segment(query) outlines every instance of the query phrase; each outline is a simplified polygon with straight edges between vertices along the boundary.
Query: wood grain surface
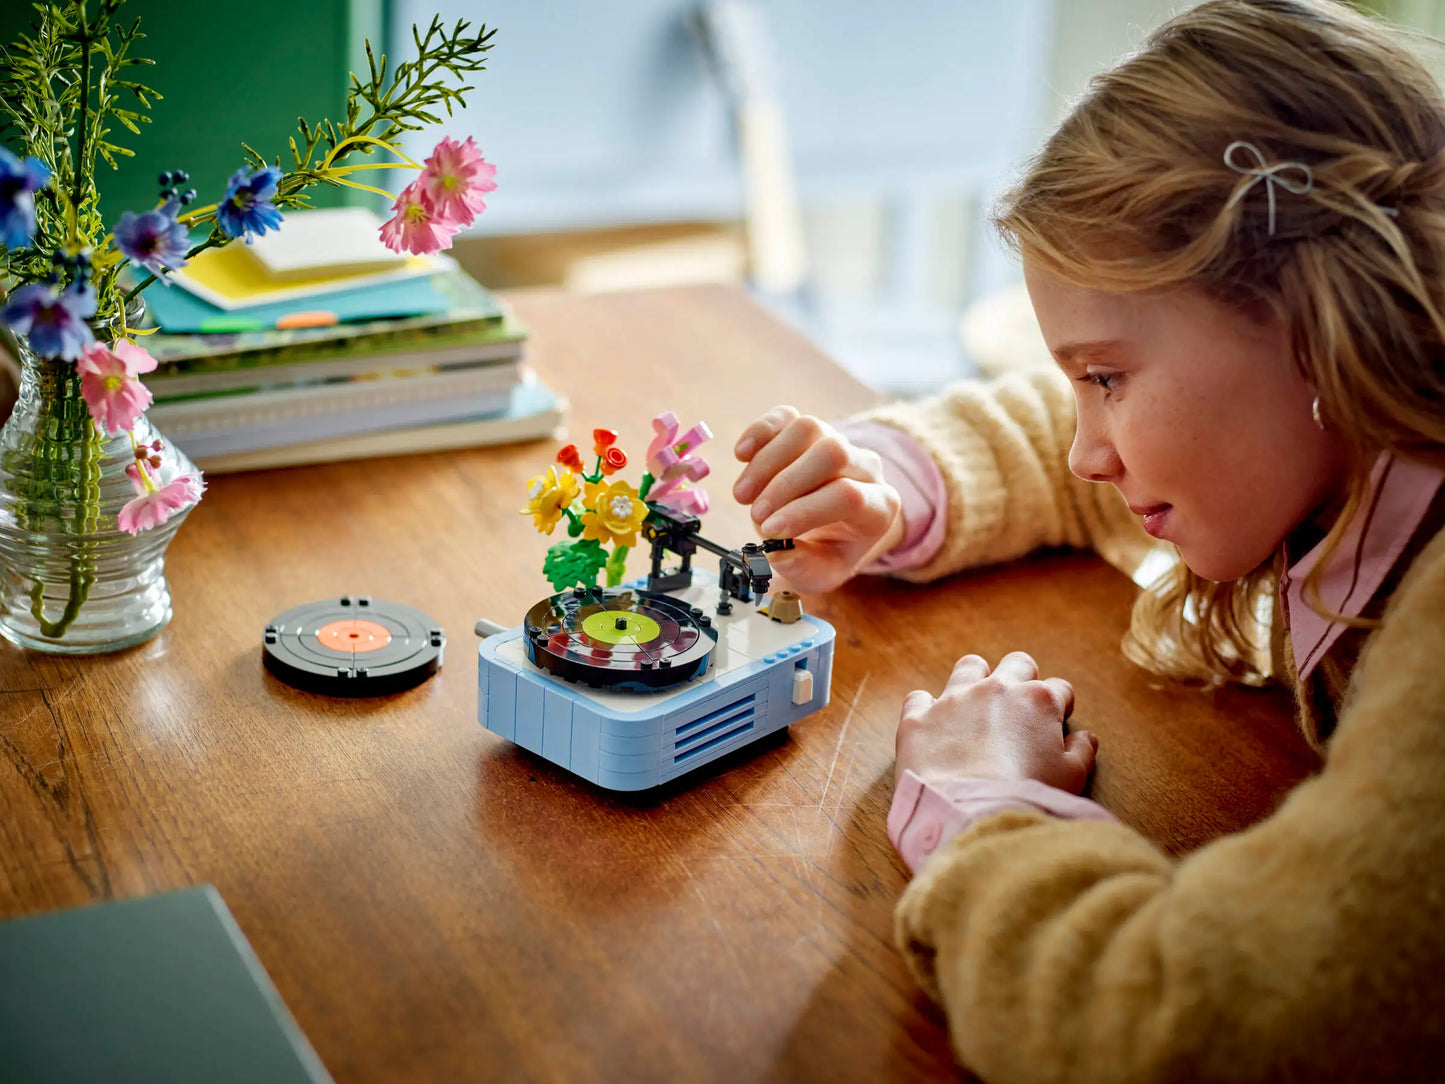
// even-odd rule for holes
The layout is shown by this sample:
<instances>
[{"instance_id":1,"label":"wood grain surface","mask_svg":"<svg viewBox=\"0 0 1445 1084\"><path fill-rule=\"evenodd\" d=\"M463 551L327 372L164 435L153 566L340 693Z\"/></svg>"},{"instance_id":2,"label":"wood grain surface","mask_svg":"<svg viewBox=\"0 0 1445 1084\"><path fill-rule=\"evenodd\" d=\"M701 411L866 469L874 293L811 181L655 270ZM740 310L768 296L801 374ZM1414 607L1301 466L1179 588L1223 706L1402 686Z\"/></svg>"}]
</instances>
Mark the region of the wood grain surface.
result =
<instances>
[{"instance_id":1,"label":"wood grain surface","mask_svg":"<svg viewBox=\"0 0 1445 1084\"><path fill-rule=\"evenodd\" d=\"M513 624L548 590L539 572L546 540L519 514L525 483L552 459L554 442L532 444L218 477L168 551L176 617L160 637L136 649L89 660L47 656L0 644L0 917L214 883L329 1070L340 1081L874 1081L957 1077L941 1016L912 985L892 945L891 912L906 875L884 836L896 715L908 690L940 687L958 655L1024 649L1077 687L1077 719L1102 741L1093 794L1126 821L1177 853L1261 818L1312 765L1280 694L1165 689L1119 655L1133 586L1091 555L1054 554L924 587L867 579L807 604L838 627L831 704L778 740L654 795L626 798L599 791L478 726L475 618ZM729 451L741 426L776 401L833 417L870 405L875 396L740 293L721 287L586 297L541 290L511 297L531 329L535 368L570 397L573 437L607 425L639 463L656 411L712 426L709 537L742 542L753 534L728 492L738 468ZM333 700L288 689L262 670L259 638L268 619L295 604L352 593L406 602L439 619L450 637L443 671L414 691L370 701Z\"/></svg>"}]
</instances>

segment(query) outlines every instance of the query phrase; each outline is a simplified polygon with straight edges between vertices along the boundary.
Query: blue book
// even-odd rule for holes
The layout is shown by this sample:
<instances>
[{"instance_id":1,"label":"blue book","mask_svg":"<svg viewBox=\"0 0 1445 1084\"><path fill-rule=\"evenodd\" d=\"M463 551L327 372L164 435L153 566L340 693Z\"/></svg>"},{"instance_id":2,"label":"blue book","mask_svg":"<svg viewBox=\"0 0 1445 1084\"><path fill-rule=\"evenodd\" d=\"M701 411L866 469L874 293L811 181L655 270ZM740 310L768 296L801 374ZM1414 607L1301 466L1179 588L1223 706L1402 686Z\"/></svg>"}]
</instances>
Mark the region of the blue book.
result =
<instances>
[{"instance_id":1,"label":"blue book","mask_svg":"<svg viewBox=\"0 0 1445 1084\"><path fill-rule=\"evenodd\" d=\"M209 1084L315 1084L332 1080L287 1009L220 896L210 885L162 895L80 908L0 922L0 1076L9 1084L42 1084L205 1081Z\"/></svg>"},{"instance_id":2,"label":"blue book","mask_svg":"<svg viewBox=\"0 0 1445 1084\"><path fill-rule=\"evenodd\" d=\"M228 334L276 329L304 312L318 323L335 324L428 316L477 307L480 298L490 306L496 320L502 316L500 306L478 286L464 282L465 273L454 269L331 291L299 299L224 310L177 286L153 285L144 294L151 319L167 334Z\"/></svg>"}]
</instances>

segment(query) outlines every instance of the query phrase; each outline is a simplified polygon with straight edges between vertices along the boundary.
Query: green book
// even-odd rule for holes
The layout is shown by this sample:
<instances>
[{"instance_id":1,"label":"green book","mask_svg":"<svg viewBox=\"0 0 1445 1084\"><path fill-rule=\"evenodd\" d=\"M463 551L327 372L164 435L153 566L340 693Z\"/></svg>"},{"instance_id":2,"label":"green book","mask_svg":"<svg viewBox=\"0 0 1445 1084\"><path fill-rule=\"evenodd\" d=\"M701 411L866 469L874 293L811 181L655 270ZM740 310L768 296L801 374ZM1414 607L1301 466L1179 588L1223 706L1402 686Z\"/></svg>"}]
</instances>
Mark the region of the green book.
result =
<instances>
[{"instance_id":1,"label":"green book","mask_svg":"<svg viewBox=\"0 0 1445 1084\"><path fill-rule=\"evenodd\" d=\"M143 337L142 345L163 367L184 362L210 361L221 367L229 358L245 358L263 365L267 356L331 356L362 349L376 349L383 345L425 342L429 337L481 331L504 323L505 309L493 294L459 269L437 273L407 284L407 289L425 287L438 303L433 309L416 316L361 318L318 327L274 328L211 333L165 330L165 319L158 321L159 330ZM196 304L179 293L159 295L162 305L152 304L152 309L160 309L166 303ZM148 294L167 287L154 286Z\"/></svg>"},{"instance_id":2,"label":"green book","mask_svg":"<svg viewBox=\"0 0 1445 1084\"><path fill-rule=\"evenodd\" d=\"M141 379L158 401L184 396L218 394L252 388L327 381L420 370L434 371L517 360L525 353L527 330L511 317L468 330L438 328L426 334L360 340L311 346L299 344L283 348L239 354L221 354L164 363Z\"/></svg>"},{"instance_id":3,"label":"green book","mask_svg":"<svg viewBox=\"0 0 1445 1084\"><path fill-rule=\"evenodd\" d=\"M210 885L157 896L91 906L0 922L0 1076L9 1084L41 1084L206 1081L210 1084L315 1084L332 1079L296 1024L218 893Z\"/></svg>"}]
</instances>

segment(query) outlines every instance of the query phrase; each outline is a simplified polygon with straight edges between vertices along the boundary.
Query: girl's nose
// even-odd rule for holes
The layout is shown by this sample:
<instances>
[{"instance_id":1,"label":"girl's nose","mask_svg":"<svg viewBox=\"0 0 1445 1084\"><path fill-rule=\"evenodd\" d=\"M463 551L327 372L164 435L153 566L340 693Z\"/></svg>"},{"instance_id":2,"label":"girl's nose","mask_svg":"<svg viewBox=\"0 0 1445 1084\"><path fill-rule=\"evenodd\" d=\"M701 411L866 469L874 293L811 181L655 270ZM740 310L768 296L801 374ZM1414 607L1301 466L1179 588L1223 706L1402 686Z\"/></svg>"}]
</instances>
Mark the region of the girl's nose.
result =
<instances>
[{"instance_id":1,"label":"girl's nose","mask_svg":"<svg viewBox=\"0 0 1445 1084\"><path fill-rule=\"evenodd\" d=\"M1111 442L1102 434L1085 425L1081 417L1068 457L1069 468L1073 474L1085 480L1097 482L1115 482L1122 476L1122 463Z\"/></svg>"}]
</instances>

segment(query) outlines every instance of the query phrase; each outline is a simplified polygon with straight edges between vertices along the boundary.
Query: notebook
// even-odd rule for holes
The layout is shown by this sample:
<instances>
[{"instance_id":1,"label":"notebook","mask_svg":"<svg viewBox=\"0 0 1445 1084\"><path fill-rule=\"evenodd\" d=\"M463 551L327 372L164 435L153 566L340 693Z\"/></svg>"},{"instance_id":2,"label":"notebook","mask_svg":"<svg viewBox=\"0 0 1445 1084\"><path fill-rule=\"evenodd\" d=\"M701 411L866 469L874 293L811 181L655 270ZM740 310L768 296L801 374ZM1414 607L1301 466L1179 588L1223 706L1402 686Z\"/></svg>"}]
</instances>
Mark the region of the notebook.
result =
<instances>
[{"instance_id":1,"label":"notebook","mask_svg":"<svg viewBox=\"0 0 1445 1084\"><path fill-rule=\"evenodd\" d=\"M378 235L383 221L374 211L363 207L339 207L304 211L288 211L280 229L255 237L245 249L273 284L303 281L325 275L345 275L397 269L409 263L409 257L386 247Z\"/></svg>"},{"instance_id":2,"label":"notebook","mask_svg":"<svg viewBox=\"0 0 1445 1084\"><path fill-rule=\"evenodd\" d=\"M194 459L305 441L325 440L384 429L401 428L501 412L509 407L512 390L520 379L518 362L436 372L418 371L403 375L258 389L231 394L156 402L146 414L162 435Z\"/></svg>"},{"instance_id":3,"label":"notebook","mask_svg":"<svg viewBox=\"0 0 1445 1084\"><path fill-rule=\"evenodd\" d=\"M509 325L499 336L525 336L525 328L506 312L500 300L460 269L440 271L429 276L430 287L445 298L446 307L438 312L407 318L360 319L328 326L307 328L235 330L223 333L170 332L163 329L144 337L145 348L163 365L173 364L192 370L222 368L238 364L268 364L285 356L287 360L338 355L377 348L384 344L413 344L423 348L436 337L476 333ZM198 314L183 300L175 322L204 323L207 318L203 309L196 320L184 313ZM162 287L152 287L145 297L149 300ZM164 294L162 306L174 299Z\"/></svg>"},{"instance_id":4,"label":"notebook","mask_svg":"<svg viewBox=\"0 0 1445 1084\"><path fill-rule=\"evenodd\" d=\"M543 382L529 375L513 390L508 408L498 413L448 422L376 432L323 441L293 443L253 451L205 457L196 462L206 472L215 474L465 448L546 438L562 438L568 402Z\"/></svg>"},{"instance_id":5,"label":"notebook","mask_svg":"<svg viewBox=\"0 0 1445 1084\"><path fill-rule=\"evenodd\" d=\"M180 286L153 285L144 294L151 317L166 333L225 333L262 330L291 326L321 326L352 321L437 314L450 310L453 300L433 285L432 278L437 274L456 270L454 262L449 261L423 268L424 274L408 271L400 277L393 273L358 281L345 279L331 280L328 288L287 299L253 299L243 306L222 307L210 294L203 296ZM224 253L238 246L234 245L214 251Z\"/></svg>"},{"instance_id":6,"label":"notebook","mask_svg":"<svg viewBox=\"0 0 1445 1084\"><path fill-rule=\"evenodd\" d=\"M158 896L102 904L0 922L0 1076L9 1084L46 1084L205 1081L209 1084L317 1084L331 1079L288 1010L215 888L203 886Z\"/></svg>"}]
</instances>

